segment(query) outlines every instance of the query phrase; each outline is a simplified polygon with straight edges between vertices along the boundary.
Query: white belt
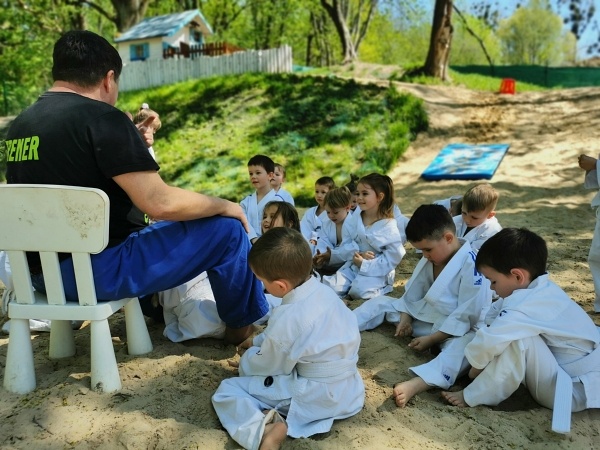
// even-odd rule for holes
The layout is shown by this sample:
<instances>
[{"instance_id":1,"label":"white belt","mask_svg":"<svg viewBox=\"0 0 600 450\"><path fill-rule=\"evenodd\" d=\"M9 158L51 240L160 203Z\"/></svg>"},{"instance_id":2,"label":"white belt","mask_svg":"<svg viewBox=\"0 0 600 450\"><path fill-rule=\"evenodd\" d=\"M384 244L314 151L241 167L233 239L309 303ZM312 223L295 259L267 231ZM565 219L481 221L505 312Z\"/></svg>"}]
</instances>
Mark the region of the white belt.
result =
<instances>
[{"instance_id":1,"label":"white belt","mask_svg":"<svg viewBox=\"0 0 600 450\"><path fill-rule=\"evenodd\" d=\"M351 360L341 360L323 363L298 363L296 366L297 374L305 378L317 379L324 379L318 381L329 382L337 381L347 377L356 372L357 357Z\"/></svg>"}]
</instances>

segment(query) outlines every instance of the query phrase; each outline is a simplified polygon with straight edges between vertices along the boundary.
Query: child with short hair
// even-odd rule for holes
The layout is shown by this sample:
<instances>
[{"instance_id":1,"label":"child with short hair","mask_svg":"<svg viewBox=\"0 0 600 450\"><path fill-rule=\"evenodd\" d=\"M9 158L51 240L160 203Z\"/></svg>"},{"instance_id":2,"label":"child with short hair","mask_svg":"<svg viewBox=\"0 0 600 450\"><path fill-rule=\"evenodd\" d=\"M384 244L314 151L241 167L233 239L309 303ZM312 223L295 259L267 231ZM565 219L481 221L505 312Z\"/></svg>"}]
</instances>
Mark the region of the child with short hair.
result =
<instances>
[{"instance_id":1,"label":"child with short hair","mask_svg":"<svg viewBox=\"0 0 600 450\"><path fill-rule=\"evenodd\" d=\"M468 375L474 380L462 391L441 393L450 404L457 406L496 405L510 396L521 384L525 385L535 400L543 406L554 410L552 429L558 432L569 432L571 412L600 407L600 332L586 312L550 279L546 271L548 254L545 240L527 229L506 228L490 238L483 244L477 256L476 266L491 283L491 287L500 298L493 305L486 317L487 326L478 330L473 340L466 346L465 355L472 368Z\"/></svg>"},{"instance_id":2,"label":"child with short hair","mask_svg":"<svg viewBox=\"0 0 600 450\"><path fill-rule=\"evenodd\" d=\"M289 192L282 188L282 186L286 179L286 171L283 165L275 162L273 177L271 181L271 184L276 193L282 197L284 201L290 203L291 205L295 205L294 200L292 196Z\"/></svg>"},{"instance_id":3,"label":"child with short hair","mask_svg":"<svg viewBox=\"0 0 600 450\"><path fill-rule=\"evenodd\" d=\"M250 251L249 262L251 268L270 293L282 299L282 304L274 310L266 329L253 339L253 345L242 355L239 365L239 376L223 380L211 400L221 423L235 441L245 448L279 448L287 436L298 438L328 432L334 420L347 418L360 412L364 404L364 385L357 368L360 334L354 317L331 289L323 285L312 275L312 257L309 245L299 232L288 228L273 228L259 238Z\"/></svg>"},{"instance_id":4,"label":"child with short hair","mask_svg":"<svg viewBox=\"0 0 600 450\"><path fill-rule=\"evenodd\" d=\"M278 195L271 185L271 181L274 173L274 162L270 157L263 155L254 155L248 162L248 171L251 183L255 189L255 192L243 199L240 203L244 213L248 220L250 231L248 235L252 243L262 234L261 227L264 206L271 201L284 201L282 197Z\"/></svg>"},{"instance_id":5,"label":"child with short hair","mask_svg":"<svg viewBox=\"0 0 600 450\"><path fill-rule=\"evenodd\" d=\"M319 231L316 253L313 258L314 267L321 273L332 274L338 269L351 257L355 250L354 245L348 245L346 249L341 246L344 234L348 234L347 228L348 228L350 221L346 221L350 212L352 194L345 185L344 187L332 189L325 195L324 204L324 208L327 214L327 220L322 221L322 227Z\"/></svg>"},{"instance_id":6,"label":"child with short hair","mask_svg":"<svg viewBox=\"0 0 600 450\"><path fill-rule=\"evenodd\" d=\"M350 191L352 196L351 201L351 211L349 212L354 212L356 209L358 204L357 203L357 184L360 178L360 177L354 174L350 174L350 181L344 185Z\"/></svg>"},{"instance_id":7,"label":"child with short hair","mask_svg":"<svg viewBox=\"0 0 600 450\"><path fill-rule=\"evenodd\" d=\"M469 241L473 250L478 251L481 246L487 239L495 234L502 229L497 219L495 210L499 196L498 192L488 183L479 183L468 189L462 198L461 211L461 215L453 217L456 225L456 235Z\"/></svg>"},{"instance_id":8,"label":"child with short hair","mask_svg":"<svg viewBox=\"0 0 600 450\"><path fill-rule=\"evenodd\" d=\"M300 232L300 220L296 208L288 202L272 201L266 204L263 211L262 226L262 234L266 233L269 229L279 227L285 227L292 228Z\"/></svg>"},{"instance_id":9,"label":"child with short hair","mask_svg":"<svg viewBox=\"0 0 600 450\"><path fill-rule=\"evenodd\" d=\"M153 134L157 132L161 127L162 125L159 114L155 111L149 108L149 106L147 103L143 103L140 108L137 112L133 117L133 121L135 125L139 125L143 123L152 116L154 119L149 126L153 130ZM148 146L148 150L152 157L156 160L155 152L152 146Z\"/></svg>"},{"instance_id":10,"label":"child with short hair","mask_svg":"<svg viewBox=\"0 0 600 450\"><path fill-rule=\"evenodd\" d=\"M336 186L334 180L328 176L322 176L315 183L315 198L317 205L306 210L301 221L301 233L309 242L312 246L313 253L317 243L318 233L322 226L322 222L326 217L326 213L323 205L325 196L329 190L334 189Z\"/></svg>"},{"instance_id":11,"label":"child with short hair","mask_svg":"<svg viewBox=\"0 0 600 450\"><path fill-rule=\"evenodd\" d=\"M344 297L369 299L392 291L395 275L395 269L406 253L402 243L401 235L394 217L394 194L393 183L390 177L376 173L372 173L360 179L357 185L359 210L349 218L348 233L344 238L342 246L353 246L354 251L341 268L333 275L323 277L321 282L333 288L340 297Z\"/></svg>"},{"instance_id":12,"label":"child with short hair","mask_svg":"<svg viewBox=\"0 0 600 450\"><path fill-rule=\"evenodd\" d=\"M414 350L421 351L439 347L440 353L430 362L408 369L415 377L394 386L394 398L397 406L404 407L414 395L434 387L449 388L461 374L467 370L468 364L464 356L464 348L474 336L474 330L479 326L483 310L489 306L491 299L489 284L482 275L475 270L475 255L468 241L456 237L454 221L445 207L433 204L420 206L413 214L406 228L407 237L413 246L423 252L423 256L415 268L405 287L405 293L401 298L395 299L385 296L370 300L354 310L361 331L374 328L385 321L397 323L395 336L414 336L408 346Z\"/></svg>"}]
</instances>

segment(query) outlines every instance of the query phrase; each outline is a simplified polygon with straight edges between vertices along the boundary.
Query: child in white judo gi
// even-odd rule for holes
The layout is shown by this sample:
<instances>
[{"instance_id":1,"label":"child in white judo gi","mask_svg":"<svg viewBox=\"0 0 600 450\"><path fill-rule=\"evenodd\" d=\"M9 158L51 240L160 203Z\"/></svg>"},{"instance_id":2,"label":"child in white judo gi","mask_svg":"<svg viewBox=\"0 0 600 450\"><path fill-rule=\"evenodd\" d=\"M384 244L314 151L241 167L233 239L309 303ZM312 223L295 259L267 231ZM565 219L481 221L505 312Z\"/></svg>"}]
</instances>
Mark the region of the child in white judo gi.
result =
<instances>
[{"instance_id":1,"label":"child in white judo gi","mask_svg":"<svg viewBox=\"0 0 600 450\"><path fill-rule=\"evenodd\" d=\"M314 253L316 248L318 237L318 233L322 225L322 221L327 218L325 209L324 208L324 198L328 191L336 187L334 181L331 177L325 176L319 178L315 183L315 199L317 205L306 210L301 220L301 234L307 239L311 245L311 249Z\"/></svg>"},{"instance_id":2,"label":"child in white judo gi","mask_svg":"<svg viewBox=\"0 0 600 450\"><path fill-rule=\"evenodd\" d=\"M322 222L322 227L319 231L316 253L313 258L313 264L315 269L322 274L333 274L353 255L355 248L351 241L347 241L347 245L345 249L342 245L344 234L351 235L347 228L349 225L350 221L346 221L350 213L352 194L345 185L344 187L332 189L325 195L324 206L328 218Z\"/></svg>"},{"instance_id":3,"label":"child in white judo gi","mask_svg":"<svg viewBox=\"0 0 600 450\"><path fill-rule=\"evenodd\" d=\"M554 410L552 429L558 432L569 432L571 412L600 407L600 333L588 314L551 280L546 272L547 256L546 243L541 237L526 229L506 228L485 242L477 255L476 266L491 282L491 288L501 297L491 307L485 320L488 325L479 329L474 339L466 346L465 355L472 367L468 375L474 380L462 391L441 393L454 406L496 405L510 396L523 383L538 403Z\"/></svg>"},{"instance_id":4,"label":"child in white judo gi","mask_svg":"<svg viewBox=\"0 0 600 450\"><path fill-rule=\"evenodd\" d=\"M488 183L479 183L467 190L462 199L461 210L461 214L453 218L456 225L456 235L469 241L473 250L478 251L481 246L487 239L495 234L502 229L497 219L495 210L499 196L498 192Z\"/></svg>"},{"instance_id":5,"label":"child in white judo gi","mask_svg":"<svg viewBox=\"0 0 600 450\"><path fill-rule=\"evenodd\" d=\"M212 398L212 403L223 426L235 441L245 448L278 448L286 436L299 438L329 431L334 420L346 418L357 414L363 407L365 394L363 382L357 369L360 334L352 313L331 289L321 284L312 274L312 255L308 244L300 232L287 228L273 228L258 239L249 253L249 265L271 294L282 298L282 304L275 309L264 332L254 338L253 345L241 357L238 377L223 380Z\"/></svg>"},{"instance_id":6,"label":"child in white judo gi","mask_svg":"<svg viewBox=\"0 0 600 450\"><path fill-rule=\"evenodd\" d=\"M285 202L295 205L293 197L289 192L282 188L283 183L286 181L286 171L283 165L275 162L273 177L271 181L271 185L277 194L281 196Z\"/></svg>"},{"instance_id":7,"label":"child in white judo gi","mask_svg":"<svg viewBox=\"0 0 600 450\"><path fill-rule=\"evenodd\" d=\"M359 179L358 185L358 209L348 219L348 235L344 236L342 246L352 245L355 249L341 268L333 275L323 276L322 282L335 290L340 297L348 296L352 299L362 298L369 299L392 291L396 268L406 253L397 221L394 216L394 191L392 179L385 175L373 173Z\"/></svg>"},{"instance_id":8,"label":"child in white judo gi","mask_svg":"<svg viewBox=\"0 0 600 450\"><path fill-rule=\"evenodd\" d=\"M354 310L361 331L374 328L385 321L397 324L395 336L414 336L407 346L419 352L434 348L441 350L434 360L408 369L414 377L394 386L394 398L397 406L404 407L414 395L434 387L446 389L453 385L456 379L468 369L468 364L464 356L464 347L474 336L474 330L480 325L483 312L491 302L489 283L475 268L475 254L467 240L456 238L454 222L447 209L440 205L422 205L413 214L406 229L408 239L414 247L422 251L423 255L406 285L404 294L399 300L384 296L370 300Z\"/></svg>"},{"instance_id":9,"label":"child in white judo gi","mask_svg":"<svg viewBox=\"0 0 600 450\"><path fill-rule=\"evenodd\" d=\"M600 191L598 191L592 200L591 207L595 208L596 220L593 236L588 256L588 262L593 280L595 293L594 310L600 313L600 207ZM584 187L588 189L600 189L600 172L598 169L598 164L599 160L591 156L585 155L580 155L578 159L579 167L585 170Z\"/></svg>"},{"instance_id":10,"label":"child in white judo gi","mask_svg":"<svg viewBox=\"0 0 600 450\"><path fill-rule=\"evenodd\" d=\"M271 185L271 181L274 175L274 162L268 156L262 155L254 155L248 162L248 170L250 181L255 190L252 194L244 198L240 203L243 210L247 218L250 230L248 235L252 243L261 235L261 225L264 206L271 201L284 201L284 199L275 191Z\"/></svg>"}]
</instances>

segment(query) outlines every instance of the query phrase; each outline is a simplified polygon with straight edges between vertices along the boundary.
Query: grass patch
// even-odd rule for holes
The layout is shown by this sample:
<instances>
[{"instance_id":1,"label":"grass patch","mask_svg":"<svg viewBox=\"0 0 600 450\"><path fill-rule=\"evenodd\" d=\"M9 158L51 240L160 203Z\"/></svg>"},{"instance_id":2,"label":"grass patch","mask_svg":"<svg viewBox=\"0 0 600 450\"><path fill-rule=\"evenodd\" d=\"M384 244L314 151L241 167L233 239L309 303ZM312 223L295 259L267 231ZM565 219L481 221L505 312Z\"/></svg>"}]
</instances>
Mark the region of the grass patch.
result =
<instances>
[{"instance_id":1,"label":"grass patch","mask_svg":"<svg viewBox=\"0 0 600 450\"><path fill-rule=\"evenodd\" d=\"M388 87L360 84L354 81L325 76L245 74L247 75L195 80L143 91L122 93L117 107L133 112L145 101L161 115L162 127L157 134L155 148L163 177L169 184L238 201L253 191L247 173L247 162L254 154L264 154L287 167L286 189L291 192L299 206L313 205L314 180L324 175L331 176L341 185L349 181L351 172L362 175L372 172L387 173L418 133L427 129L428 119L421 100Z\"/></svg>"}]
</instances>

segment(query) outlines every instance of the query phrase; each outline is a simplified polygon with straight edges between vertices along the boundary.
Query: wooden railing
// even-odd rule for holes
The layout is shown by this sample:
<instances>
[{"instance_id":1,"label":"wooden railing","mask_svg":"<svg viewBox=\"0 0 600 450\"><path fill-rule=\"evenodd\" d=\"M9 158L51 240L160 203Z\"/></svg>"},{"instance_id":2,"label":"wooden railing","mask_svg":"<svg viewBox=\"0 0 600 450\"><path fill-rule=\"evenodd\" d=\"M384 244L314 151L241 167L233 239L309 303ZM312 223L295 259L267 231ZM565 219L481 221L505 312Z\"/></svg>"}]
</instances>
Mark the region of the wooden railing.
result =
<instances>
[{"instance_id":1,"label":"wooden railing","mask_svg":"<svg viewBox=\"0 0 600 450\"><path fill-rule=\"evenodd\" d=\"M244 49L225 42L217 42L215 43L209 43L196 45L192 45L185 43L181 43L179 47L168 47L163 50L163 59L174 58L189 58L193 59L200 56L217 56L231 54L237 52L244 51Z\"/></svg>"}]
</instances>

